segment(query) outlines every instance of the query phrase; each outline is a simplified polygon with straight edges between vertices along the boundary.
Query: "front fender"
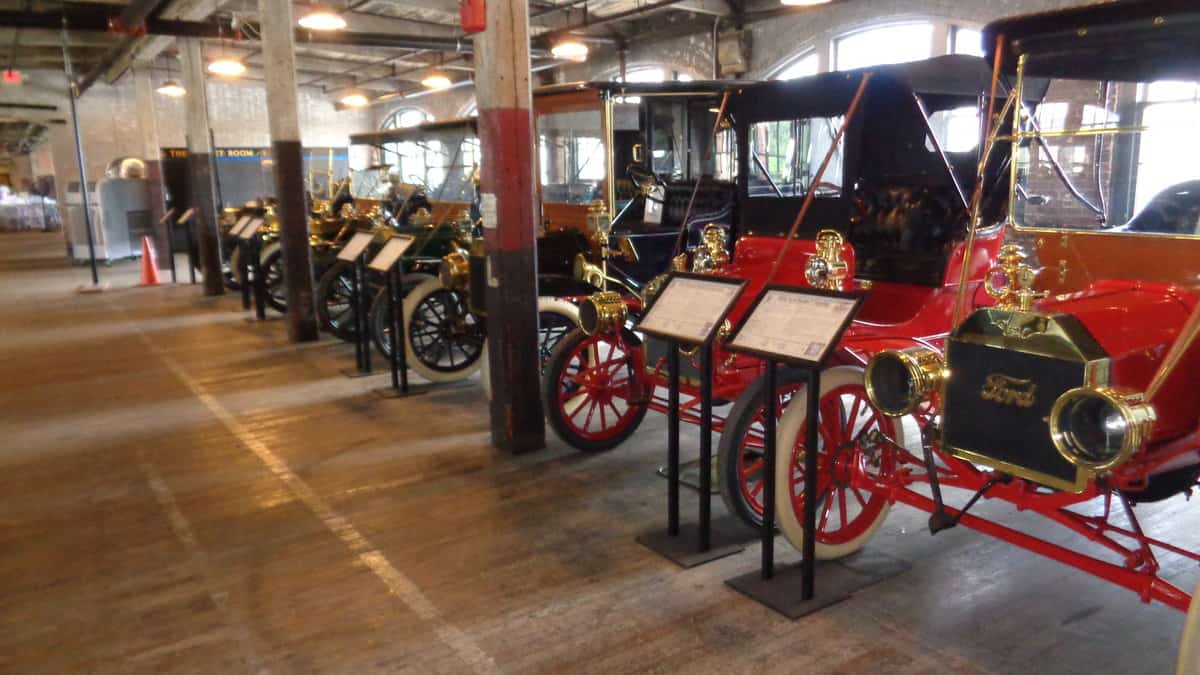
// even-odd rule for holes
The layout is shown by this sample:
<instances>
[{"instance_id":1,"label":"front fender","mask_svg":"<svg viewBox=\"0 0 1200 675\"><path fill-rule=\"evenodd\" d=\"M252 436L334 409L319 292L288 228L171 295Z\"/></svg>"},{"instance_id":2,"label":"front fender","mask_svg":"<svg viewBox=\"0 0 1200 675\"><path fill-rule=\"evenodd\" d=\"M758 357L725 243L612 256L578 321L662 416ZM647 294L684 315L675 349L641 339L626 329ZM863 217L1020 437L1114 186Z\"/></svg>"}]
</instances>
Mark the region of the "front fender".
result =
<instances>
[{"instance_id":1,"label":"front fender","mask_svg":"<svg viewBox=\"0 0 1200 675\"><path fill-rule=\"evenodd\" d=\"M883 351L892 350L902 350L917 347L927 348L941 353L941 346L920 338L864 336L860 337L846 336L839 344L832 357L832 365L857 365L865 367L872 357Z\"/></svg>"}]
</instances>

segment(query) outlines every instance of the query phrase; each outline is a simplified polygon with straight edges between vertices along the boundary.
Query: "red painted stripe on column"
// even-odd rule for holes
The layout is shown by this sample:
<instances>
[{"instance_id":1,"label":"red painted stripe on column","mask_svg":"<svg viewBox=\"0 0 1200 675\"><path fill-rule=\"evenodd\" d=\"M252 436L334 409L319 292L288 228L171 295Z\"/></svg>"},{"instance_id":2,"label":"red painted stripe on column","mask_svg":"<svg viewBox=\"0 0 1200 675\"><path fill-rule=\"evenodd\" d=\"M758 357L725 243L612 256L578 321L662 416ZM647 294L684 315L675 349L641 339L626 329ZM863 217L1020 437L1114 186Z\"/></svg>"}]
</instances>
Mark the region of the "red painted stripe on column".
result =
<instances>
[{"instance_id":1,"label":"red painted stripe on column","mask_svg":"<svg viewBox=\"0 0 1200 675\"><path fill-rule=\"evenodd\" d=\"M482 152L481 187L484 194L492 194L496 196L497 228L484 230L485 241L490 250L505 251L533 251L536 235L536 221L540 214L533 182L535 170L531 110L522 108L480 109L478 121Z\"/></svg>"}]
</instances>

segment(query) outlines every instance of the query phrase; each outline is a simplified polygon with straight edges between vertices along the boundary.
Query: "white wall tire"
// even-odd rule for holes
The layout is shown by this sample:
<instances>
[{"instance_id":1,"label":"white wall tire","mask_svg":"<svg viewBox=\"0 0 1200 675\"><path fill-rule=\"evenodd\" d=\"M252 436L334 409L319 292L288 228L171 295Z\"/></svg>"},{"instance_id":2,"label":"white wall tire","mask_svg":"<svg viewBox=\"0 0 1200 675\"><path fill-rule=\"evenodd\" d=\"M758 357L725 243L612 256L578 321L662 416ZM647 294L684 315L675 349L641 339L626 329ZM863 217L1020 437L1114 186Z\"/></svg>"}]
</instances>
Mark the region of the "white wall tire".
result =
<instances>
[{"instance_id":1,"label":"white wall tire","mask_svg":"<svg viewBox=\"0 0 1200 675\"><path fill-rule=\"evenodd\" d=\"M421 305L436 294L449 293L443 286L438 278L430 278L415 286L403 299L403 313L405 344L408 367L428 381L438 383L448 383L462 381L478 371L486 355L486 334L483 335L483 345L473 359L465 357L462 365L452 364L447 367L433 367L418 356L413 345L414 338L412 330L414 313ZM466 300L464 295L461 299L462 311L466 312ZM471 316L469 320L478 322L478 318Z\"/></svg>"},{"instance_id":2,"label":"white wall tire","mask_svg":"<svg viewBox=\"0 0 1200 675\"><path fill-rule=\"evenodd\" d=\"M545 296L538 296L540 362L543 367L559 340L572 330L578 325L578 308L575 304L557 297ZM480 380L484 390L486 400L492 400L492 395L488 357L488 352L485 344L484 352L480 359ZM564 325L569 321L569 328L560 334L556 329L542 329L547 322L543 316L548 314L561 317Z\"/></svg>"},{"instance_id":3,"label":"white wall tire","mask_svg":"<svg viewBox=\"0 0 1200 675\"><path fill-rule=\"evenodd\" d=\"M1178 655L1176 675L1200 675L1200 585L1198 585L1190 605L1184 627Z\"/></svg>"},{"instance_id":4,"label":"white wall tire","mask_svg":"<svg viewBox=\"0 0 1200 675\"><path fill-rule=\"evenodd\" d=\"M886 519L890 506L885 496L835 487L818 507L818 535L815 553L817 559L828 560L847 556L860 550L871 538ZM803 543L802 508L792 497L793 488L800 492L794 479L797 466L802 468L803 453L796 450L798 442L802 443L807 413L806 396L808 387L802 386L793 396L780 421L777 433L776 500L776 522L785 538L799 551ZM905 446L904 425L871 409L867 403L861 368L844 366L825 369L821 374L821 405L825 405L826 399L843 404L842 417L855 417L843 426L856 431L869 424L879 424L887 434ZM829 476L826 451L822 440L821 470L818 485ZM823 510L834 528L840 522L842 527L833 531L821 528ZM852 401L861 394L863 407L855 408Z\"/></svg>"}]
</instances>

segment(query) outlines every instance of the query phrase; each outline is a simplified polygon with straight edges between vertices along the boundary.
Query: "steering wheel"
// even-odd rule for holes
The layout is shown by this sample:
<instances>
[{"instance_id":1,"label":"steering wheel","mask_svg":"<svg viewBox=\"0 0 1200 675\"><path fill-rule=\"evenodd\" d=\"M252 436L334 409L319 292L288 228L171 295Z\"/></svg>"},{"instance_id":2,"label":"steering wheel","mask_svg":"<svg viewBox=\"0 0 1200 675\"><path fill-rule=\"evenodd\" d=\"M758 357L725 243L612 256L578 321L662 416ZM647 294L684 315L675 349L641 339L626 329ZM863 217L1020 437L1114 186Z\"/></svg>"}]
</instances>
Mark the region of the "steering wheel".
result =
<instances>
[{"instance_id":1,"label":"steering wheel","mask_svg":"<svg viewBox=\"0 0 1200 675\"><path fill-rule=\"evenodd\" d=\"M626 173L629 178L634 184L639 192L644 195L649 195L652 188L660 184L658 177L651 171L636 163L630 163L627 168Z\"/></svg>"}]
</instances>

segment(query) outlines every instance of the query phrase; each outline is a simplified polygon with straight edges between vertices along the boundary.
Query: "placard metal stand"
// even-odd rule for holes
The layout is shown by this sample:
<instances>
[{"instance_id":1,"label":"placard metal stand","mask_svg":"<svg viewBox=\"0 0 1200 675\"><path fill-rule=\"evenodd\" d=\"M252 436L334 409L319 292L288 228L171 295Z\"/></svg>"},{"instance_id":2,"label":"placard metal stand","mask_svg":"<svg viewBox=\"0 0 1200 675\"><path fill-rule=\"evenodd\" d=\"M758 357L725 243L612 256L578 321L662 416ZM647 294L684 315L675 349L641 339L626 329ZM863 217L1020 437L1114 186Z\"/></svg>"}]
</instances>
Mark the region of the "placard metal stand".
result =
<instances>
[{"instance_id":1,"label":"placard metal stand","mask_svg":"<svg viewBox=\"0 0 1200 675\"><path fill-rule=\"evenodd\" d=\"M367 248L375 235L370 232L356 232L336 256L339 261L351 263L351 308L354 316L355 334L355 369L343 371L348 377L359 377L371 374L370 341L364 317L367 312L363 298L365 294L365 261Z\"/></svg>"},{"instance_id":2,"label":"placard metal stand","mask_svg":"<svg viewBox=\"0 0 1200 675\"><path fill-rule=\"evenodd\" d=\"M863 302L861 295L791 286L769 285L760 293L726 344L729 351L759 357L765 361L763 479L763 517L760 533L762 544L760 570L729 579L726 584L793 620L844 600L854 591L909 569L906 563L880 554L857 554L849 563L834 561L822 564L823 594L815 595L817 504L820 500L818 452L806 450L819 448L820 372ZM776 506L778 367L781 362L806 372L806 416L804 448L804 495L802 557L799 565L776 572L774 553ZM791 448L785 449L786 461L791 461Z\"/></svg>"},{"instance_id":3,"label":"placard metal stand","mask_svg":"<svg viewBox=\"0 0 1200 675\"><path fill-rule=\"evenodd\" d=\"M251 220L251 216L242 216L229 231L229 237L233 239L239 253L237 269L233 273L242 280L239 286L243 311L251 308L249 278L249 263L244 243L240 236L243 229L247 227ZM189 265L191 260L189 256Z\"/></svg>"},{"instance_id":4,"label":"placard metal stand","mask_svg":"<svg viewBox=\"0 0 1200 675\"><path fill-rule=\"evenodd\" d=\"M176 222L176 224L184 227L185 235L185 241L187 248L187 255L189 267L190 283L196 285L196 253L194 239L192 229L190 222L195 213L195 208L188 208L180 217Z\"/></svg>"},{"instance_id":5,"label":"placard metal stand","mask_svg":"<svg viewBox=\"0 0 1200 675\"><path fill-rule=\"evenodd\" d=\"M426 392L423 388L419 390L410 388L407 375L407 341L403 319L403 299L404 291L401 259L405 251L412 245L414 238L408 235L393 235L387 242L376 257L368 265L371 269L385 274L388 307L391 317L391 329L389 334L391 387L374 390L383 398L398 398Z\"/></svg>"},{"instance_id":6,"label":"placard metal stand","mask_svg":"<svg viewBox=\"0 0 1200 675\"><path fill-rule=\"evenodd\" d=\"M163 216L157 224L164 227L166 232L167 252L172 284L177 283L177 273L175 259L173 216L175 210L170 208Z\"/></svg>"},{"instance_id":7,"label":"placard metal stand","mask_svg":"<svg viewBox=\"0 0 1200 675\"><path fill-rule=\"evenodd\" d=\"M668 452L667 469L668 483L667 528L646 530L636 538L638 542L682 567L691 568L744 550L745 537L735 528L722 523L715 526L711 519L712 399L713 343L722 324L746 285L745 280L678 272L674 272L650 306L638 328L643 333L666 341L668 373ZM697 524L681 524L680 519L680 347L685 346L699 348L700 406L700 485Z\"/></svg>"},{"instance_id":8,"label":"placard metal stand","mask_svg":"<svg viewBox=\"0 0 1200 675\"><path fill-rule=\"evenodd\" d=\"M240 227L235 225L236 237L241 248L241 253L239 257L242 262L242 299L243 309L250 309L250 287L252 282L255 313L257 320L265 320L265 280L262 273L260 257L261 243L260 229L264 221L258 217L249 220ZM249 280L252 274L254 281Z\"/></svg>"}]
</instances>

